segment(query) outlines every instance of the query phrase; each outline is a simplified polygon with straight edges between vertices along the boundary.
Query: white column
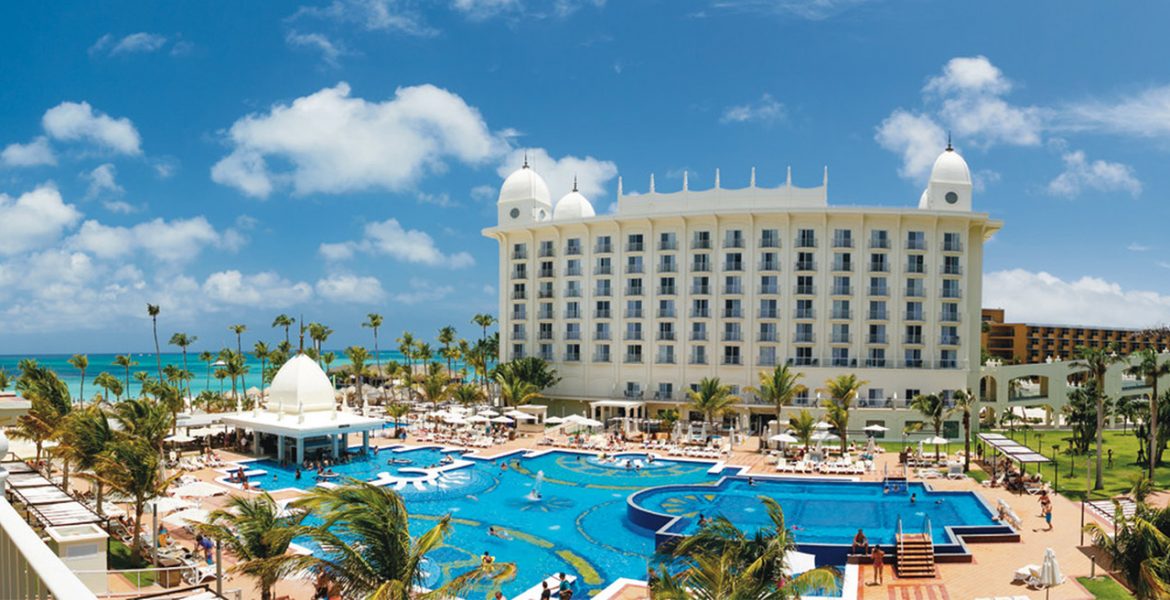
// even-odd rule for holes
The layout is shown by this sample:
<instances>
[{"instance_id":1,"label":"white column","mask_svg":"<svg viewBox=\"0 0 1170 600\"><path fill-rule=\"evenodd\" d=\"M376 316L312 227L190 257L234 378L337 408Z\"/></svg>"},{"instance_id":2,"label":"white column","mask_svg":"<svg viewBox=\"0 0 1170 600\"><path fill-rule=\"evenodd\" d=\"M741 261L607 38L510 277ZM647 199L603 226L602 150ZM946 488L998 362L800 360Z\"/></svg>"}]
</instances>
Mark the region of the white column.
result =
<instances>
[{"instance_id":1,"label":"white column","mask_svg":"<svg viewBox=\"0 0 1170 600\"><path fill-rule=\"evenodd\" d=\"M277 456L278 462L283 462L285 455L285 450L284 437L278 434L277 436Z\"/></svg>"},{"instance_id":2,"label":"white column","mask_svg":"<svg viewBox=\"0 0 1170 600\"><path fill-rule=\"evenodd\" d=\"M332 455L335 459L339 457L339 443L340 439L337 433L329 436L331 440L332 444Z\"/></svg>"},{"instance_id":3,"label":"white column","mask_svg":"<svg viewBox=\"0 0 1170 600\"><path fill-rule=\"evenodd\" d=\"M296 440L296 462L297 466L304 465L304 439L299 436Z\"/></svg>"},{"instance_id":4,"label":"white column","mask_svg":"<svg viewBox=\"0 0 1170 600\"><path fill-rule=\"evenodd\" d=\"M362 450L363 454L368 454L369 450L369 431L367 430L362 432Z\"/></svg>"}]
</instances>

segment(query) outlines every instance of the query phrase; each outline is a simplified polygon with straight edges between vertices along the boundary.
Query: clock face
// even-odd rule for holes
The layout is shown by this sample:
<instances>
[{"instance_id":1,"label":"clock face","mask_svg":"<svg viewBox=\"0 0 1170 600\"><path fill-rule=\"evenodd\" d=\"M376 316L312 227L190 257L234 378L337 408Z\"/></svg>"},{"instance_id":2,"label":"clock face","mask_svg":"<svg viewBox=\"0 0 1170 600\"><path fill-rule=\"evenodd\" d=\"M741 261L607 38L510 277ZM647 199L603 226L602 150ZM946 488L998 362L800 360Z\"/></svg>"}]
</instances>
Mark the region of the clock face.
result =
<instances>
[{"instance_id":1,"label":"clock face","mask_svg":"<svg viewBox=\"0 0 1170 600\"><path fill-rule=\"evenodd\" d=\"M521 211L517 208L512 208L509 214L510 214L511 218L515 219L519 217Z\"/></svg>"},{"instance_id":2,"label":"clock face","mask_svg":"<svg viewBox=\"0 0 1170 600\"><path fill-rule=\"evenodd\" d=\"M949 204L953 204L957 203L958 199L957 193L953 192L947 192L945 196L945 201Z\"/></svg>"}]
</instances>

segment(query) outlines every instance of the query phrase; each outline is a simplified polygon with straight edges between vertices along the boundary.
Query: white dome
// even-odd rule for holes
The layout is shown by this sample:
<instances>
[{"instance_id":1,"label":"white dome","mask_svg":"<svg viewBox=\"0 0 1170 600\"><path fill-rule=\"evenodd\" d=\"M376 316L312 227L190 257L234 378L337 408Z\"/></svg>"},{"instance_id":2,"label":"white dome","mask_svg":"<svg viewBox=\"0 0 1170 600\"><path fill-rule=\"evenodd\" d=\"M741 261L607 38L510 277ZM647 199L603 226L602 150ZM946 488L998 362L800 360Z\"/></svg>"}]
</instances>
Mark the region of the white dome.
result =
<instances>
[{"instance_id":1,"label":"white dome","mask_svg":"<svg viewBox=\"0 0 1170 600\"><path fill-rule=\"evenodd\" d=\"M971 177L969 167L963 158L949 146L936 160L931 171L930 182L941 182L971 184Z\"/></svg>"},{"instance_id":2,"label":"white dome","mask_svg":"<svg viewBox=\"0 0 1170 600\"><path fill-rule=\"evenodd\" d=\"M575 190L562 197L556 204L553 213L553 220L566 220L586 218L595 216L595 212L589 200L580 193Z\"/></svg>"},{"instance_id":3,"label":"white dome","mask_svg":"<svg viewBox=\"0 0 1170 600\"><path fill-rule=\"evenodd\" d=\"M538 174L526 164L508 176L501 187L498 199L498 203L502 204L507 202L526 201L531 199L551 209L551 197L545 182Z\"/></svg>"},{"instance_id":4,"label":"white dome","mask_svg":"<svg viewBox=\"0 0 1170 600\"><path fill-rule=\"evenodd\" d=\"M274 377L271 385L268 389L269 397L268 409L273 412L282 412L286 414L296 414L303 412L332 411L335 406L335 398L334 389L328 377L315 361L301 353L289 360L281 367Z\"/></svg>"},{"instance_id":5,"label":"white dome","mask_svg":"<svg viewBox=\"0 0 1170 600\"><path fill-rule=\"evenodd\" d=\"M918 208L921 209L925 209L929 208L929 190L925 188L920 197Z\"/></svg>"}]
</instances>

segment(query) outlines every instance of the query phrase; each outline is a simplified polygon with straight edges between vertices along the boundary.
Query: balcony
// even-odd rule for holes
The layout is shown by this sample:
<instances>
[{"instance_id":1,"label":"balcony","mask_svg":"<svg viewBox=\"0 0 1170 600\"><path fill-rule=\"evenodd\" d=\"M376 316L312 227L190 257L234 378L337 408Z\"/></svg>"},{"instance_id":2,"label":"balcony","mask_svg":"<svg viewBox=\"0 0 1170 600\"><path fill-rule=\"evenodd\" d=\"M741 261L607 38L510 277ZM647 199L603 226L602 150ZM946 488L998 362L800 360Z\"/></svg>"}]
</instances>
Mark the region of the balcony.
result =
<instances>
[{"instance_id":1,"label":"balcony","mask_svg":"<svg viewBox=\"0 0 1170 600\"><path fill-rule=\"evenodd\" d=\"M853 248L853 241L852 237L846 236L842 236L840 237L834 236L832 244L834 248Z\"/></svg>"},{"instance_id":2,"label":"balcony","mask_svg":"<svg viewBox=\"0 0 1170 600\"><path fill-rule=\"evenodd\" d=\"M602 363L607 363L611 362L610 353L606 352L595 352L592 357L593 362Z\"/></svg>"},{"instance_id":3,"label":"balcony","mask_svg":"<svg viewBox=\"0 0 1170 600\"><path fill-rule=\"evenodd\" d=\"M940 322L954 323L958 323L961 321L961 317L959 313L955 312L951 312L943 311L940 316Z\"/></svg>"},{"instance_id":4,"label":"balcony","mask_svg":"<svg viewBox=\"0 0 1170 600\"><path fill-rule=\"evenodd\" d=\"M769 285L760 285L758 289L759 294L779 294L779 286L776 284L771 284Z\"/></svg>"},{"instance_id":5,"label":"balcony","mask_svg":"<svg viewBox=\"0 0 1170 600\"><path fill-rule=\"evenodd\" d=\"M909 321L924 321L924 313L917 311L906 311L903 315L904 320Z\"/></svg>"},{"instance_id":6,"label":"balcony","mask_svg":"<svg viewBox=\"0 0 1170 600\"><path fill-rule=\"evenodd\" d=\"M625 247L626 252L644 252L644 242L628 242Z\"/></svg>"},{"instance_id":7,"label":"balcony","mask_svg":"<svg viewBox=\"0 0 1170 600\"><path fill-rule=\"evenodd\" d=\"M541 360L548 362L552 362L554 359L553 351L549 350L541 350L538 355Z\"/></svg>"},{"instance_id":8,"label":"balcony","mask_svg":"<svg viewBox=\"0 0 1170 600\"><path fill-rule=\"evenodd\" d=\"M606 265L599 265L594 267L593 272L594 275L612 275L612 269L611 265Z\"/></svg>"},{"instance_id":9,"label":"balcony","mask_svg":"<svg viewBox=\"0 0 1170 600\"><path fill-rule=\"evenodd\" d=\"M611 340L611 335L610 331L606 330L596 330L593 334L593 339L600 341Z\"/></svg>"},{"instance_id":10,"label":"balcony","mask_svg":"<svg viewBox=\"0 0 1170 600\"><path fill-rule=\"evenodd\" d=\"M778 236L766 236L761 238L759 243L759 247L764 248L779 248L780 244Z\"/></svg>"},{"instance_id":11,"label":"balcony","mask_svg":"<svg viewBox=\"0 0 1170 600\"><path fill-rule=\"evenodd\" d=\"M779 261L775 260L770 260L766 261L760 261L758 264L758 270L764 272L778 272L780 269L780 265Z\"/></svg>"},{"instance_id":12,"label":"balcony","mask_svg":"<svg viewBox=\"0 0 1170 600\"><path fill-rule=\"evenodd\" d=\"M805 357L800 356L789 359L789 362L797 366L817 366L819 363L819 359L812 357ZM806 397L801 404L807 404L808 400Z\"/></svg>"},{"instance_id":13,"label":"balcony","mask_svg":"<svg viewBox=\"0 0 1170 600\"><path fill-rule=\"evenodd\" d=\"M673 399L673 393L670 391L660 390L655 392L654 397L655 400L665 401L669 401Z\"/></svg>"},{"instance_id":14,"label":"balcony","mask_svg":"<svg viewBox=\"0 0 1170 600\"><path fill-rule=\"evenodd\" d=\"M625 318L643 318L643 309L639 308L627 308L624 312Z\"/></svg>"},{"instance_id":15,"label":"balcony","mask_svg":"<svg viewBox=\"0 0 1170 600\"><path fill-rule=\"evenodd\" d=\"M674 331L670 330L659 330L656 335L656 339L660 341L673 341L676 339L676 335Z\"/></svg>"},{"instance_id":16,"label":"balcony","mask_svg":"<svg viewBox=\"0 0 1170 600\"><path fill-rule=\"evenodd\" d=\"M607 319L611 318L611 310L607 309L594 309L593 314L594 318L603 319Z\"/></svg>"},{"instance_id":17,"label":"balcony","mask_svg":"<svg viewBox=\"0 0 1170 600\"><path fill-rule=\"evenodd\" d=\"M869 262L869 272L883 273L889 271L889 267L888 263L884 262Z\"/></svg>"},{"instance_id":18,"label":"balcony","mask_svg":"<svg viewBox=\"0 0 1170 600\"><path fill-rule=\"evenodd\" d=\"M567 267L565 272L565 276L570 277L576 277L582 275L582 270L580 265L573 266Z\"/></svg>"},{"instance_id":19,"label":"balcony","mask_svg":"<svg viewBox=\"0 0 1170 600\"><path fill-rule=\"evenodd\" d=\"M831 312L831 319L836 320L850 320L853 318L853 314L852 310L846 309L833 309Z\"/></svg>"},{"instance_id":20,"label":"balcony","mask_svg":"<svg viewBox=\"0 0 1170 600\"><path fill-rule=\"evenodd\" d=\"M527 274L525 270L513 270L511 273L511 279L527 279Z\"/></svg>"},{"instance_id":21,"label":"balcony","mask_svg":"<svg viewBox=\"0 0 1170 600\"><path fill-rule=\"evenodd\" d=\"M567 330L565 334L565 340L581 340L581 332L578 330Z\"/></svg>"},{"instance_id":22,"label":"balcony","mask_svg":"<svg viewBox=\"0 0 1170 600\"><path fill-rule=\"evenodd\" d=\"M830 343L837 344L847 344L852 343L852 338L851 334L847 333L832 333Z\"/></svg>"},{"instance_id":23,"label":"balcony","mask_svg":"<svg viewBox=\"0 0 1170 600\"><path fill-rule=\"evenodd\" d=\"M798 308L794 310L794 318L799 319L811 319L815 318L815 310L811 308Z\"/></svg>"},{"instance_id":24,"label":"balcony","mask_svg":"<svg viewBox=\"0 0 1170 600\"><path fill-rule=\"evenodd\" d=\"M528 257L526 250L521 250L517 251L513 251L511 254L511 258L514 260L526 260Z\"/></svg>"},{"instance_id":25,"label":"balcony","mask_svg":"<svg viewBox=\"0 0 1170 600\"><path fill-rule=\"evenodd\" d=\"M800 295L815 295L815 285L799 285L799 284L795 286L795 294Z\"/></svg>"},{"instance_id":26,"label":"balcony","mask_svg":"<svg viewBox=\"0 0 1170 600\"><path fill-rule=\"evenodd\" d=\"M18 512L4 498L0 496L0 548L4 549L3 575L0 579L0 597L26 599L53 598L75 600L97 600L95 596L62 559L58 557L33 529L26 523ZM3 445L7 448L7 440L0 434Z\"/></svg>"},{"instance_id":27,"label":"balcony","mask_svg":"<svg viewBox=\"0 0 1170 600\"><path fill-rule=\"evenodd\" d=\"M794 247L799 248L816 248L816 242L815 237L807 236L799 236Z\"/></svg>"},{"instance_id":28,"label":"balcony","mask_svg":"<svg viewBox=\"0 0 1170 600\"><path fill-rule=\"evenodd\" d=\"M724 355L722 359L722 364L731 366L738 365L742 365L742 360L740 356L736 355Z\"/></svg>"},{"instance_id":29,"label":"balcony","mask_svg":"<svg viewBox=\"0 0 1170 600\"><path fill-rule=\"evenodd\" d=\"M773 308L769 309L760 309L758 312L758 318L763 319L775 319L779 318L778 309Z\"/></svg>"},{"instance_id":30,"label":"balcony","mask_svg":"<svg viewBox=\"0 0 1170 600\"><path fill-rule=\"evenodd\" d=\"M888 320L888 311L884 310L872 310L867 312L867 318L870 320L882 320L880 321Z\"/></svg>"},{"instance_id":31,"label":"balcony","mask_svg":"<svg viewBox=\"0 0 1170 600\"><path fill-rule=\"evenodd\" d=\"M555 318L554 311L550 310L542 310L538 312L538 319L543 320L551 320Z\"/></svg>"},{"instance_id":32,"label":"balcony","mask_svg":"<svg viewBox=\"0 0 1170 600\"><path fill-rule=\"evenodd\" d=\"M737 330L726 330L722 332L721 340L725 342L738 342L742 341L742 332Z\"/></svg>"},{"instance_id":33,"label":"balcony","mask_svg":"<svg viewBox=\"0 0 1170 600\"><path fill-rule=\"evenodd\" d=\"M677 240L673 239L660 239L658 246L658 250L671 251L676 250L678 245Z\"/></svg>"},{"instance_id":34,"label":"balcony","mask_svg":"<svg viewBox=\"0 0 1170 600\"><path fill-rule=\"evenodd\" d=\"M773 330L759 332L757 337L757 341L762 342L778 342L778 336L777 332Z\"/></svg>"},{"instance_id":35,"label":"balcony","mask_svg":"<svg viewBox=\"0 0 1170 600\"><path fill-rule=\"evenodd\" d=\"M903 339L903 343L906 344L919 345L923 344L923 336L919 335L905 335Z\"/></svg>"},{"instance_id":36,"label":"balcony","mask_svg":"<svg viewBox=\"0 0 1170 600\"><path fill-rule=\"evenodd\" d=\"M511 340L519 340L521 341L526 340L527 336L525 331L517 331L513 330L511 334Z\"/></svg>"},{"instance_id":37,"label":"balcony","mask_svg":"<svg viewBox=\"0 0 1170 600\"><path fill-rule=\"evenodd\" d=\"M865 366L869 368L883 368L887 367L888 360L881 358L869 358L864 361Z\"/></svg>"},{"instance_id":38,"label":"balcony","mask_svg":"<svg viewBox=\"0 0 1170 600\"><path fill-rule=\"evenodd\" d=\"M611 243L599 243L594 246L594 253L612 253L613 249Z\"/></svg>"},{"instance_id":39,"label":"balcony","mask_svg":"<svg viewBox=\"0 0 1170 600\"><path fill-rule=\"evenodd\" d=\"M833 285L831 289L832 289L832 295L844 296L853 295L853 290L852 286L842 285Z\"/></svg>"},{"instance_id":40,"label":"balcony","mask_svg":"<svg viewBox=\"0 0 1170 600\"><path fill-rule=\"evenodd\" d=\"M565 318L568 319L578 319L582 318L580 309L566 309Z\"/></svg>"},{"instance_id":41,"label":"balcony","mask_svg":"<svg viewBox=\"0 0 1170 600\"><path fill-rule=\"evenodd\" d=\"M955 287L943 287L940 292L940 296L945 299L957 299L961 298L961 290Z\"/></svg>"},{"instance_id":42,"label":"balcony","mask_svg":"<svg viewBox=\"0 0 1170 600\"><path fill-rule=\"evenodd\" d=\"M738 284L732 284L728 285L724 285L723 290L723 294L742 294L743 290L742 285Z\"/></svg>"},{"instance_id":43,"label":"balcony","mask_svg":"<svg viewBox=\"0 0 1170 600\"><path fill-rule=\"evenodd\" d=\"M815 343L815 335L811 332L798 332L794 334L793 341L796 343Z\"/></svg>"},{"instance_id":44,"label":"balcony","mask_svg":"<svg viewBox=\"0 0 1170 600\"><path fill-rule=\"evenodd\" d=\"M641 364L643 361L641 354L626 354L623 359L623 363L628 364Z\"/></svg>"},{"instance_id":45,"label":"balcony","mask_svg":"<svg viewBox=\"0 0 1170 600\"><path fill-rule=\"evenodd\" d=\"M723 271L739 272L743 270L743 265L742 261L725 261L723 265Z\"/></svg>"},{"instance_id":46,"label":"balcony","mask_svg":"<svg viewBox=\"0 0 1170 600\"><path fill-rule=\"evenodd\" d=\"M693 308L690 313L691 318L710 318L711 313L709 308Z\"/></svg>"},{"instance_id":47,"label":"balcony","mask_svg":"<svg viewBox=\"0 0 1170 600\"><path fill-rule=\"evenodd\" d=\"M642 340L643 336L641 330L626 330L624 336L624 340L631 341L638 341Z\"/></svg>"},{"instance_id":48,"label":"balcony","mask_svg":"<svg viewBox=\"0 0 1170 600\"><path fill-rule=\"evenodd\" d=\"M676 312L674 308L659 308L657 311L657 318L673 318L676 316Z\"/></svg>"},{"instance_id":49,"label":"balcony","mask_svg":"<svg viewBox=\"0 0 1170 600\"><path fill-rule=\"evenodd\" d=\"M660 295L677 295L677 288L674 286L659 286L657 289L657 293Z\"/></svg>"},{"instance_id":50,"label":"balcony","mask_svg":"<svg viewBox=\"0 0 1170 600\"><path fill-rule=\"evenodd\" d=\"M926 242L922 239L911 238L906 241L905 247L907 250L924 251L926 248Z\"/></svg>"},{"instance_id":51,"label":"balcony","mask_svg":"<svg viewBox=\"0 0 1170 600\"><path fill-rule=\"evenodd\" d=\"M815 261L811 260L807 260L805 261L796 261L795 266L796 271L806 272L807 271L816 271Z\"/></svg>"},{"instance_id":52,"label":"balcony","mask_svg":"<svg viewBox=\"0 0 1170 600\"><path fill-rule=\"evenodd\" d=\"M568 287L565 291L565 297L575 298L581 296L581 292L580 288L576 287Z\"/></svg>"},{"instance_id":53,"label":"balcony","mask_svg":"<svg viewBox=\"0 0 1170 600\"><path fill-rule=\"evenodd\" d=\"M869 248L874 249L890 249L890 242L888 237L871 237L869 244Z\"/></svg>"},{"instance_id":54,"label":"balcony","mask_svg":"<svg viewBox=\"0 0 1170 600\"><path fill-rule=\"evenodd\" d=\"M721 315L725 318L743 318L743 312L741 308L724 308Z\"/></svg>"},{"instance_id":55,"label":"balcony","mask_svg":"<svg viewBox=\"0 0 1170 600\"><path fill-rule=\"evenodd\" d=\"M552 289L542 289L538 291L538 299L550 299L554 297L554 293Z\"/></svg>"},{"instance_id":56,"label":"balcony","mask_svg":"<svg viewBox=\"0 0 1170 600\"><path fill-rule=\"evenodd\" d=\"M546 246L542 246L539 250L538 255L541 258L547 258L555 256L555 251L551 245Z\"/></svg>"},{"instance_id":57,"label":"balcony","mask_svg":"<svg viewBox=\"0 0 1170 600\"><path fill-rule=\"evenodd\" d=\"M955 264L945 264L940 268L940 273L943 275L958 276L962 275L962 266Z\"/></svg>"},{"instance_id":58,"label":"balcony","mask_svg":"<svg viewBox=\"0 0 1170 600\"><path fill-rule=\"evenodd\" d=\"M696 272L708 272L711 270L709 262L703 261L693 262L692 264L691 271Z\"/></svg>"},{"instance_id":59,"label":"balcony","mask_svg":"<svg viewBox=\"0 0 1170 600\"><path fill-rule=\"evenodd\" d=\"M672 273L677 272L677 267L676 263L672 262L660 262L657 267L657 271L663 273Z\"/></svg>"},{"instance_id":60,"label":"balcony","mask_svg":"<svg viewBox=\"0 0 1170 600\"><path fill-rule=\"evenodd\" d=\"M940 345L955 346L960 345L960 336L956 335L941 335L939 342Z\"/></svg>"},{"instance_id":61,"label":"balcony","mask_svg":"<svg viewBox=\"0 0 1170 600\"><path fill-rule=\"evenodd\" d=\"M521 300L526 299L527 294L525 290L521 289L522 290L513 290L511 293L511 298L514 300Z\"/></svg>"},{"instance_id":62,"label":"balcony","mask_svg":"<svg viewBox=\"0 0 1170 600\"><path fill-rule=\"evenodd\" d=\"M582 251L580 244L568 244L565 251L566 255L572 256L581 255Z\"/></svg>"},{"instance_id":63,"label":"balcony","mask_svg":"<svg viewBox=\"0 0 1170 600\"><path fill-rule=\"evenodd\" d=\"M832 270L838 272L852 272L853 268L853 263L844 261L834 261L832 264Z\"/></svg>"},{"instance_id":64,"label":"balcony","mask_svg":"<svg viewBox=\"0 0 1170 600\"><path fill-rule=\"evenodd\" d=\"M538 275L539 278L550 278L555 277L555 270L550 268L543 268L539 270Z\"/></svg>"},{"instance_id":65,"label":"balcony","mask_svg":"<svg viewBox=\"0 0 1170 600\"><path fill-rule=\"evenodd\" d=\"M711 249L711 243L709 238L694 238L691 243L691 249L702 250Z\"/></svg>"},{"instance_id":66,"label":"balcony","mask_svg":"<svg viewBox=\"0 0 1170 600\"><path fill-rule=\"evenodd\" d=\"M889 290L888 286L870 286L867 291L869 296L885 297L889 297Z\"/></svg>"},{"instance_id":67,"label":"balcony","mask_svg":"<svg viewBox=\"0 0 1170 600\"><path fill-rule=\"evenodd\" d=\"M740 237L731 237L725 238L723 247L726 249L744 248L744 241L743 237L739 236Z\"/></svg>"},{"instance_id":68,"label":"balcony","mask_svg":"<svg viewBox=\"0 0 1170 600\"><path fill-rule=\"evenodd\" d=\"M693 330L690 332L689 339L692 341L706 341L708 337L706 330Z\"/></svg>"},{"instance_id":69,"label":"balcony","mask_svg":"<svg viewBox=\"0 0 1170 600\"><path fill-rule=\"evenodd\" d=\"M628 274L640 274L644 272L643 264L639 263L631 263L626 265L625 272Z\"/></svg>"},{"instance_id":70,"label":"balcony","mask_svg":"<svg viewBox=\"0 0 1170 600\"><path fill-rule=\"evenodd\" d=\"M710 287L706 285L693 285L691 289L691 294L696 295L710 295Z\"/></svg>"},{"instance_id":71,"label":"balcony","mask_svg":"<svg viewBox=\"0 0 1170 600\"><path fill-rule=\"evenodd\" d=\"M689 364L696 365L703 365L707 364L707 360L705 355L700 355L692 354L689 360Z\"/></svg>"},{"instance_id":72,"label":"balcony","mask_svg":"<svg viewBox=\"0 0 1170 600\"><path fill-rule=\"evenodd\" d=\"M612 293L611 287L601 287L599 288L595 288L593 295L599 297L610 297Z\"/></svg>"},{"instance_id":73,"label":"balcony","mask_svg":"<svg viewBox=\"0 0 1170 600\"><path fill-rule=\"evenodd\" d=\"M904 289L904 296L909 297L925 297L925 292L924 288L915 286L916 287L909 287Z\"/></svg>"},{"instance_id":74,"label":"balcony","mask_svg":"<svg viewBox=\"0 0 1170 600\"><path fill-rule=\"evenodd\" d=\"M956 240L946 241L945 239L942 245L942 250L945 252L963 252L963 245L960 240Z\"/></svg>"},{"instance_id":75,"label":"balcony","mask_svg":"<svg viewBox=\"0 0 1170 600\"><path fill-rule=\"evenodd\" d=\"M564 362L580 362L580 352L574 353L566 352L564 356Z\"/></svg>"},{"instance_id":76,"label":"balcony","mask_svg":"<svg viewBox=\"0 0 1170 600\"><path fill-rule=\"evenodd\" d=\"M526 311L515 311L511 313L511 320L527 320Z\"/></svg>"},{"instance_id":77,"label":"balcony","mask_svg":"<svg viewBox=\"0 0 1170 600\"><path fill-rule=\"evenodd\" d=\"M643 296L643 288L640 286L627 286L624 290L624 294L627 296Z\"/></svg>"},{"instance_id":78,"label":"balcony","mask_svg":"<svg viewBox=\"0 0 1170 600\"><path fill-rule=\"evenodd\" d=\"M660 354L662 353L656 355L656 364L675 364L675 356L672 354Z\"/></svg>"},{"instance_id":79,"label":"balcony","mask_svg":"<svg viewBox=\"0 0 1170 600\"><path fill-rule=\"evenodd\" d=\"M867 343L872 344L888 344L888 336L885 334L869 334L867 337Z\"/></svg>"}]
</instances>

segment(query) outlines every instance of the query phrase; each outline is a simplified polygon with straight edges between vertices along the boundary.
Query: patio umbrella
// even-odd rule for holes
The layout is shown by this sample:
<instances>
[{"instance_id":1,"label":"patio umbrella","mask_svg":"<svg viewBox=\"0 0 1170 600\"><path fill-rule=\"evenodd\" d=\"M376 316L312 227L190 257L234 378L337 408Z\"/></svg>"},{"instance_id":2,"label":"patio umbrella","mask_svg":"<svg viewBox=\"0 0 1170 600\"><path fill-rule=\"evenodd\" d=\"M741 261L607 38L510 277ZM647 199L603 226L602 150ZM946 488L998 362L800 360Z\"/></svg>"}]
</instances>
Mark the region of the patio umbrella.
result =
<instances>
[{"instance_id":1,"label":"patio umbrella","mask_svg":"<svg viewBox=\"0 0 1170 600\"><path fill-rule=\"evenodd\" d=\"M815 424L815 429L822 431L826 431L832 428L831 425L823 421L822 421Z\"/></svg>"},{"instance_id":2,"label":"patio umbrella","mask_svg":"<svg viewBox=\"0 0 1170 600\"><path fill-rule=\"evenodd\" d=\"M444 423L455 425L463 425L469 422L460 415L447 415L444 419Z\"/></svg>"},{"instance_id":3,"label":"patio umbrella","mask_svg":"<svg viewBox=\"0 0 1170 600\"><path fill-rule=\"evenodd\" d=\"M181 497L197 497L199 498L219 495L227 493L227 489L217 485L202 481L197 481L179 487L174 490L175 495Z\"/></svg>"},{"instance_id":4,"label":"patio umbrella","mask_svg":"<svg viewBox=\"0 0 1170 600\"><path fill-rule=\"evenodd\" d=\"M527 421L536 419L536 417L530 414L517 410L512 410L503 414L514 419Z\"/></svg>"},{"instance_id":5,"label":"patio umbrella","mask_svg":"<svg viewBox=\"0 0 1170 600\"><path fill-rule=\"evenodd\" d=\"M799 441L797 438L787 433L780 433L782 434L774 435L767 439L772 442L776 442L788 444L789 443L795 443Z\"/></svg>"},{"instance_id":6,"label":"patio umbrella","mask_svg":"<svg viewBox=\"0 0 1170 600\"><path fill-rule=\"evenodd\" d=\"M478 414L488 417L495 417L499 415L499 413L490 409L482 411L481 410Z\"/></svg>"},{"instance_id":7,"label":"patio umbrella","mask_svg":"<svg viewBox=\"0 0 1170 600\"><path fill-rule=\"evenodd\" d=\"M490 422L494 423L505 424L510 424L514 423L514 420L508 417L504 416L498 416L491 419L490 418Z\"/></svg>"},{"instance_id":8,"label":"patio umbrella","mask_svg":"<svg viewBox=\"0 0 1170 600\"><path fill-rule=\"evenodd\" d=\"M189 501L171 497L157 497L147 502L147 506L156 506L159 513L167 513L187 509L193 506Z\"/></svg>"},{"instance_id":9,"label":"patio umbrella","mask_svg":"<svg viewBox=\"0 0 1170 600\"><path fill-rule=\"evenodd\" d=\"M1048 598L1050 592L1050 588L1063 583L1065 578L1062 575L1054 552L1052 548L1047 548L1044 557L1041 568L1039 584L1046 589L1046 598Z\"/></svg>"},{"instance_id":10,"label":"patio umbrella","mask_svg":"<svg viewBox=\"0 0 1170 600\"><path fill-rule=\"evenodd\" d=\"M591 428L596 427L600 427L604 425L599 421L587 418L583 418L578 420L575 420L575 422L583 426Z\"/></svg>"},{"instance_id":11,"label":"patio umbrella","mask_svg":"<svg viewBox=\"0 0 1170 600\"><path fill-rule=\"evenodd\" d=\"M485 423L490 421L489 418L482 415L473 415L464 419L470 423Z\"/></svg>"},{"instance_id":12,"label":"patio umbrella","mask_svg":"<svg viewBox=\"0 0 1170 600\"><path fill-rule=\"evenodd\" d=\"M561 424L565 422L565 420L559 417L554 416L546 419L545 422L546 424L553 425Z\"/></svg>"},{"instance_id":13,"label":"patio umbrella","mask_svg":"<svg viewBox=\"0 0 1170 600\"><path fill-rule=\"evenodd\" d=\"M820 431L813 434L809 439L818 443L818 445L822 442L832 438L833 437L829 432L825 431Z\"/></svg>"},{"instance_id":14,"label":"patio umbrella","mask_svg":"<svg viewBox=\"0 0 1170 600\"><path fill-rule=\"evenodd\" d=\"M872 424L864 428L864 431L872 433L877 433L886 432L890 429L878 424Z\"/></svg>"},{"instance_id":15,"label":"patio umbrella","mask_svg":"<svg viewBox=\"0 0 1170 600\"><path fill-rule=\"evenodd\" d=\"M164 441L172 443L177 443L181 444L190 442L195 441L195 438L189 435L182 433L178 433L165 437Z\"/></svg>"},{"instance_id":16,"label":"patio umbrella","mask_svg":"<svg viewBox=\"0 0 1170 600\"><path fill-rule=\"evenodd\" d=\"M205 523L209 517L209 511L198 508L192 508L173 513L162 519L163 523L178 527L183 527L200 523Z\"/></svg>"},{"instance_id":17,"label":"patio umbrella","mask_svg":"<svg viewBox=\"0 0 1170 600\"><path fill-rule=\"evenodd\" d=\"M795 551L790 551L785 554L784 572L789 575L800 574L812 570L816 568L815 562L816 556L812 554Z\"/></svg>"},{"instance_id":18,"label":"patio umbrella","mask_svg":"<svg viewBox=\"0 0 1170 600\"><path fill-rule=\"evenodd\" d=\"M924 443L930 445L941 445L948 444L949 440L940 436L933 436L922 441Z\"/></svg>"}]
</instances>

